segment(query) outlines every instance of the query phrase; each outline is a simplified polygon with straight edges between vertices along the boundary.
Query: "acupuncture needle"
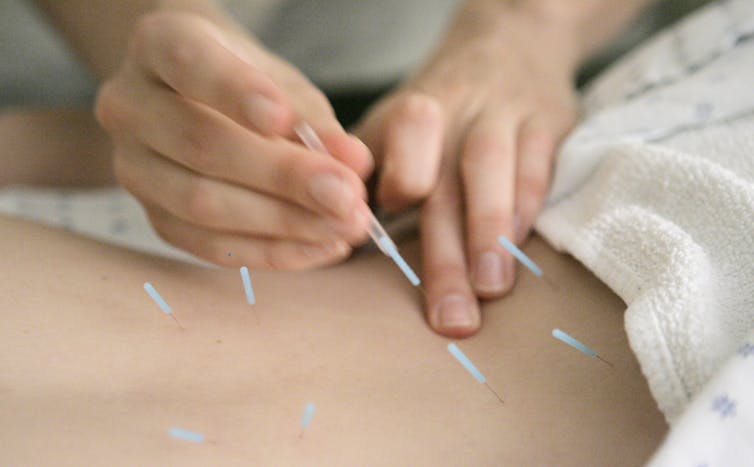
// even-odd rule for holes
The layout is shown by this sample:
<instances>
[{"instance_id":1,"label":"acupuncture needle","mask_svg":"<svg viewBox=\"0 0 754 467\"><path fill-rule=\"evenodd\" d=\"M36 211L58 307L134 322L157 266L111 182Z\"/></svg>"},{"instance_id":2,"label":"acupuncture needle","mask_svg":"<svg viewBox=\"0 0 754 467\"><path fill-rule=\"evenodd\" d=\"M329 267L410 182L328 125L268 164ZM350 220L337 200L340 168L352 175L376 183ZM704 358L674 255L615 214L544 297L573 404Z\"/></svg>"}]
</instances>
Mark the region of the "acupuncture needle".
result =
<instances>
[{"instance_id":1,"label":"acupuncture needle","mask_svg":"<svg viewBox=\"0 0 754 467\"><path fill-rule=\"evenodd\" d=\"M552 330L552 336L590 357L599 359L600 360L614 369L614 364L603 358L595 351L578 340L558 328Z\"/></svg>"},{"instance_id":2,"label":"acupuncture needle","mask_svg":"<svg viewBox=\"0 0 754 467\"><path fill-rule=\"evenodd\" d=\"M316 407L314 403L310 402L306 404L300 425L301 425L301 431L299 435L300 440L303 436L305 431L311 423Z\"/></svg>"},{"instance_id":3,"label":"acupuncture needle","mask_svg":"<svg viewBox=\"0 0 754 467\"><path fill-rule=\"evenodd\" d=\"M187 430L183 428L177 427L171 427L168 431L169 435L174 438L180 440L187 441L195 443L201 443L205 441L205 437L200 433L195 432Z\"/></svg>"},{"instance_id":4,"label":"acupuncture needle","mask_svg":"<svg viewBox=\"0 0 754 467\"><path fill-rule=\"evenodd\" d=\"M162 310L166 314L172 317L178 326L183 330L185 329L178 320L173 313L171 309L167 303L152 285L151 283L145 282L143 286L145 290L155 302Z\"/></svg>"},{"instance_id":5,"label":"acupuncture needle","mask_svg":"<svg viewBox=\"0 0 754 467\"><path fill-rule=\"evenodd\" d=\"M471 361L461 350L455 343L449 343L447 347L448 350L470 374L480 383L485 385L495 396L502 405L504 400L500 396L489 384L484 376Z\"/></svg>"},{"instance_id":6,"label":"acupuncture needle","mask_svg":"<svg viewBox=\"0 0 754 467\"><path fill-rule=\"evenodd\" d=\"M383 254L391 258L410 282L421 289L421 282L419 278L400 254L397 247L374 215L369 209L369 221L368 232L373 241ZM301 141L311 150L326 154L330 154L312 127L306 121L302 121L293 129Z\"/></svg>"},{"instance_id":7,"label":"acupuncture needle","mask_svg":"<svg viewBox=\"0 0 754 467\"><path fill-rule=\"evenodd\" d=\"M520 262L530 270L534 275L543 279L554 289L558 291L561 289L549 279L544 273L541 267L532 260L512 242L508 238L503 235L499 235L498 238L499 243L515 257Z\"/></svg>"},{"instance_id":8,"label":"acupuncture needle","mask_svg":"<svg viewBox=\"0 0 754 467\"><path fill-rule=\"evenodd\" d=\"M244 266L239 269L242 281L248 304L253 306L255 303L255 297L251 282L248 267ZM256 319L258 325L260 324L259 317L258 313L255 313Z\"/></svg>"},{"instance_id":9,"label":"acupuncture needle","mask_svg":"<svg viewBox=\"0 0 754 467\"><path fill-rule=\"evenodd\" d=\"M255 297L252 286L251 282L248 267L244 266L240 268L240 273L248 304L253 306L255 303Z\"/></svg>"}]
</instances>

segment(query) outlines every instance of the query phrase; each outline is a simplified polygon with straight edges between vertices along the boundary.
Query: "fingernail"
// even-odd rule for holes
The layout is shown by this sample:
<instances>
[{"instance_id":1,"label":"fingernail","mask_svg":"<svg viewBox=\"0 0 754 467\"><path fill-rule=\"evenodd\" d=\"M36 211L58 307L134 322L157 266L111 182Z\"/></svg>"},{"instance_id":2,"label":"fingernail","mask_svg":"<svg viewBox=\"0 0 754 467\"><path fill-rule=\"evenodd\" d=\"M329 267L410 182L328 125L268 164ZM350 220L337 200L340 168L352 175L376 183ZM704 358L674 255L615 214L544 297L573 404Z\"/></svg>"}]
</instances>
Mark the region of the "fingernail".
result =
<instances>
[{"instance_id":1,"label":"fingernail","mask_svg":"<svg viewBox=\"0 0 754 467\"><path fill-rule=\"evenodd\" d=\"M353 194L344 181L338 177L330 174L316 176L309 184L309 192L312 199L329 211L339 216L344 216L352 206L353 202Z\"/></svg>"},{"instance_id":2,"label":"fingernail","mask_svg":"<svg viewBox=\"0 0 754 467\"><path fill-rule=\"evenodd\" d=\"M245 115L251 124L258 130L265 133L273 132L275 121L280 108L273 100L261 95L257 94L247 99L244 109Z\"/></svg>"},{"instance_id":3,"label":"fingernail","mask_svg":"<svg viewBox=\"0 0 754 467\"><path fill-rule=\"evenodd\" d=\"M495 293L502 292L504 288L504 274L502 260L499 254L493 251L489 251L481 254L478 258L474 278L474 283L477 290L482 292Z\"/></svg>"},{"instance_id":4,"label":"fingernail","mask_svg":"<svg viewBox=\"0 0 754 467\"><path fill-rule=\"evenodd\" d=\"M471 317L471 311L468 302L463 296L457 295L449 295L442 299L438 307L438 323L440 328L445 330L453 328L467 328L473 326L473 321Z\"/></svg>"}]
</instances>

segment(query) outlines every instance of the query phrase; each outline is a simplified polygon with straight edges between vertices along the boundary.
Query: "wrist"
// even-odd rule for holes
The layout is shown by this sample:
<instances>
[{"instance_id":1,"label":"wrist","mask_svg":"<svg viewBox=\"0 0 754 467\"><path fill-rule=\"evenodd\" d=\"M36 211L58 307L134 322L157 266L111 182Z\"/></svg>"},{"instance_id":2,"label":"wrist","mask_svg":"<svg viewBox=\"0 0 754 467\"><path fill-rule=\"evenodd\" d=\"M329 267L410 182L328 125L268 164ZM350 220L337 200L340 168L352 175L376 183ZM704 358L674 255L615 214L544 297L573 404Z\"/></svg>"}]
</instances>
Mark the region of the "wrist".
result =
<instances>
[{"instance_id":1,"label":"wrist","mask_svg":"<svg viewBox=\"0 0 754 467\"><path fill-rule=\"evenodd\" d=\"M515 4L522 14L531 18L535 22L557 31L563 39L569 40L576 55L576 66L580 65L601 50L646 8L657 0L577 0L502 0Z\"/></svg>"},{"instance_id":2,"label":"wrist","mask_svg":"<svg viewBox=\"0 0 754 467\"><path fill-rule=\"evenodd\" d=\"M603 48L614 36L654 0L637 0L628 2L619 0L467 0L460 9L457 23L464 23L472 28L493 26L502 36L512 32L518 36L518 40L534 42L544 52L558 60L557 66L565 67L570 74L575 74L581 64Z\"/></svg>"},{"instance_id":3,"label":"wrist","mask_svg":"<svg viewBox=\"0 0 754 467\"><path fill-rule=\"evenodd\" d=\"M579 33L570 18L560 16L553 10L540 9L536 0L468 0L461 7L449 32L446 43L467 39L471 36L484 36L496 42L501 51L514 47L526 49L533 60L539 58L548 60L548 67L570 80L574 76L586 56Z\"/></svg>"}]
</instances>

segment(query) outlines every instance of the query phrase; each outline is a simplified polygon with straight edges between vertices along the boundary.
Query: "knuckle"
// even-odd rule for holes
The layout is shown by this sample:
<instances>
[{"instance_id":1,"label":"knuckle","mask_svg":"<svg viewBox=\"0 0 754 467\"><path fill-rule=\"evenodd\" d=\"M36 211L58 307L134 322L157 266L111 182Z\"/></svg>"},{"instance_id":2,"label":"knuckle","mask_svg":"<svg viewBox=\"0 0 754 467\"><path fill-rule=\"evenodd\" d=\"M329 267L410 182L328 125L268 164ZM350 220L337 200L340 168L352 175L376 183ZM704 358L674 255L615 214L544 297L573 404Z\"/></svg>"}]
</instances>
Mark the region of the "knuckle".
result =
<instances>
[{"instance_id":1,"label":"knuckle","mask_svg":"<svg viewBox=\"0 0 754 467\"><path fill-rule=\"evenodd\" d=\"M513 149L507 140L494 132L487 129L475 129L467 138L463 148L459 163L459 165L462 175L467 178L477 176L484 171L499 171L502 163L514 157Z\"/></svg>"},{"instance_id":2,"label":"knuckle","mask_svg":"<svg viewBox=\"0 0 754 467\"><path fill-rule=\"evenodd\" d=\"M442 122L444 116L442 107L437 99L426 94L415 92L406 95L397 102L395 111L398 118L402 120L409 120L421 122Z\"/></svg>"},{"instance_id":3,"label":"knuckle","mask_svg":"<svg viewBox=\"0 0 754 467\"><path fill-rule=\"evenodd\" d=\"M299 171L301 162L296 162L294 157L283 157L278 159L276 163L272 166L270 181L270 187L280 194L287 192L293 193L296 187L306 185L306 181L300 180Z\"/></svg>"},{"instance_id":4,"label":"knuckle","mask_svg":"<svg viewBox=\"0 0 754 467\"><path fill-rule=\"evenodd\" d=\"M255 91L253 84L254 80L248 77L255 72L249 65L239 60L228 63L223 69L219 71L220 75L215 89L218 99L223 93L227 94L228 90L239 95L249 94Z\"/></svg>"},{"instance_id":5,"label":"knuckle","mask_svg":"<svg viewBox=\"0 0 754 467\"><path fill-rule=\"evenodd\" d=\"M266 248L263 248L261 257L262 267L269 270L278 271L288 269L288 256L281 245L273 245Z\"/></svg>"},{"instance_id":6,"label":"knuckle","mask_svg":"<svg viewBox=\"0 0 754 467\"><path fill-rule=\"evenodd\" d=\"M198 177L192 182L185 199L185 211L186 215L190 221L200 224L215 224L217 220L219 211L216 196L213 185L213 182L205 178Z\"/></svg>"},{"instance_id":7,"label":"knuckle","mask_svg":"<svg viewBox=\"0 0 754 467\"><path fill-rule=\"evenodd\" d=\"M275 215L271 223L271 227L280 233L287 237L296 237L305 231L302 227L297 216L295 214L278 211L276 217Z\"/></svg>"},{"instance_id":8,"label":"knuckle","mask_svg":"<svg viewBox=\"0 0 754 467\"><path fill-rule=\"evenodd\" d=\"M469 86L466 80L458 76L450 75L445 80L440 87L439 91L447 103L457 108L460 104L469 100L470 98L470 91Z\"/></svg>"},{"instance_id":9,"label":"knuckle","mask_svg":"<svg viewBox=\"0 0 754 467\"><path fill-rule=\"evenodd\" d=\"M427 177L420 177L412 176L404 171L400 172L395 172L386 179L392 188L391 190L399 198L414 202L422 199L426 197L431 193L433 186L433 181Z\"/></svg>"},{"instance_id":10,"label":"knuckle","mask_svg":"<svg viewBox=\"0 0 754 467\"><path fill-rule=\"evenodd\" d=\"M164 45L162 70L163 78L175 88L182 88L186 87L184 83L197 66L201 66L202 62L197 50L184 43L172 42Z\"/></svg>"},{"instance_id":11,"label":"knuckle","mask_svg":"<svg viewBox=\"0 0 754 467\"><path fill-rule=\"evenodd\" d=\"M443 212L452 212L461 208L461 200L459 196L450 190L444 189L440 189L432 192L427 198L423 205L423 209L426 210L429 215L436 215Z\"/></svg>"},{"instance_id":12,"label":"knuckle","mask_svg":"<svg viewBox=\"0 0 754 467\"><path fill-rule=\"evenodd\" d=\"M452 283L458 278L465 278L467 274L465 264L447 260L445 260L431 265L430 268L437 277L442 277L444 283Z\"/></svg>"},{"instance_id":13,"label":"knuckle","mask_svg":"<svg viewBox=\"0 0 754 467\"><path fill-rule=\"evenodd\" d=\"M549 187L548 181L543 176L527 175L520 175L517 184L517 198L522 199L526 202L516 203L520 205L538 204L547 194Z\"/></svg>"},{"instance_id":14,"label":"knuckle","mask_svg":"<svg viewBox=\"0 0 754 467\"><path fill-rule=\"evenodd\" d=\"M529 152L541 155L549 156L555 149L558 143L559 139L554 132L543 128L529 128L523 136L523 143Z\"/></svg>"},{"instance_id":15,"label":"knuckle","mask_svg":"<svg viewBox=\"0 0 754 467\"><path fill-rule=\"evenodd\" d=\"M169 16L163 12L151 12L142 16L137 22L134 28L129 45L129 51L133 54L140 54L149 50L156 36L166 27Z\"/></svg>"},{"instance_id":16,"label":"knuckle","mask_svg":"<svg viewBox=\"0 0 754 467\"><path fill-rule=\"evenodd\" d=\"M500 155L492 152L470 151L464 151L464 152L459 161L459 166L461 173L464 178L468 178L473 177L479 174L480 170L493 164L496 159L499 160Z\"/></svg>"},{"instance_id":17,"label":"knuckle","mask_svg":"<svg viewBox=\"0 0 754 467\"><path fill-rule=\"evenodd\" d=\"M506 156L510 153L510 149L502 138L488 131L475 131L469 138L466 144L461 161L462 170L468 171L480 166L497 165L497 161Z\"/></svg>"},{"instance_id":18,"label":"knuckle","mask_svg":"<svg viewBox=\"0 0 754 467\"><path fill-rule=\"evenodd\" d=\"M465 70L459 68L458 63L447 62L442 64L438 67L434 67L434 76L429 80L420 78L416 89L420 92L434 96L442 96L442 101L451 107L455 107L460 102L469 100L470 95L476 87L469 81L468 76Z\"/></svg>"},{"instance_id":19,"label":"knuckle","mask_svg":"<svg viewBox=\"0 0 754 467\"><path fill-rule=\"evenodd\" d=\"M181 40L178 27L185 19L172 13L164 12L153 12L142 17L139 21L129 44L129 49L132 56L141 57L141 61L147 63L150 67L158 69L163 80L167 82L174 87L179 87L190 76L195 69L205 63L201 55L203 50L194 43L190 43L185 40Z\"/></svg>"},{"instance_id":20,"label":"knuckle","mask_svg":"<svg viewBox=\"0 0 754 467\"><path fill-rule=\"evenodd\" d=\"M499 208L477 214L468 227L475 233L470 237L480 239L490 237L495 238L504 226L508 225L512 220L512 214L503 209Z\"/></svg>"},{"instance_id":21,"label":"knuckle","mask_svg":"<svg viewBox=\"0 0 754 467\"><path fill-rule=\"evenodd\" d=\"M183 152L183 157L187 165L194 170L204 174L212 175L216 174L217 168L218 160L215 156L215 141L219 139L220 130L209 119L193 116L192 122L188 123L183 131L182 138L186 147Z\"/></svg>"}]
</instances>

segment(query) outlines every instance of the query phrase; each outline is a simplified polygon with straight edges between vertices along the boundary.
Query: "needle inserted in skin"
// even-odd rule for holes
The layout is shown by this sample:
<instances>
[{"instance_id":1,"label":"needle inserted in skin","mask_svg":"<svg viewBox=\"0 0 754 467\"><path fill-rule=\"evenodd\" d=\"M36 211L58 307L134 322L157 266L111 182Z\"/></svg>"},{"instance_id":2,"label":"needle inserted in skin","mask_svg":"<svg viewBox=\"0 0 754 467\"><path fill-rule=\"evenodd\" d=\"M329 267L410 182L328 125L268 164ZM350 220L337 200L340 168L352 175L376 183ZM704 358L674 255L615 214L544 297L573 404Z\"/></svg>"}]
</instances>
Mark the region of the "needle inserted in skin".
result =
<instances>
[{"instance_id":1,"label":"needle inserted in skin","mask_svg":"<svg viewBox=\"0 0 754 467\"><path fill-rule=\"evenodd\" d=\"M240 272L248 304L253 306L255 303L255 298L250 279L248 268L245 266L240 268Z\"/></svg>"},{"instance_id":2,"label":"needle inserted in skin","mask_svg":"<svg viewBox=\"0 0 754 467\"><path fill-rule=\"evenodd\" d=\"M392 259L411 283L415 286L419 286L421 282L419 278L399 253L396 246L385 230L370 210L369 213L370 217L369 221L368 232L370 236L380 250L384 254ZM299 138L309 149L326 154L330 154L314 130L308 123L302 121L293 129Z\"/></svg>"},{"instance_id":3,"label":"needle inserted in skin","mask_svg":"<svg viewBox=\"0 0 754 467\"><path fill-rule=\"evenodd\" d=\"M171 437L185 441L197 443L201 443L206 439L202 434L194 432L178 427L171 427L168 432Z\"/></svg>"},{"instance_id":4,"label":"needle inserted in skin","mask_svg":"<svg viewBox=\"0 0 754 467\"><path fill-rule=\"evenodd\" d=\"M578 340L561 330L556 328L552 332L553 337L560 340L565 343L581 352L590 357L596 358L602 361L614 369L614 365L600 356L593 350Z\"/></svg>"},{"instance_id":5,"label":"needle inserted in skin","mask_svg":"<svg viewBox=\"0 0 754 467\"><path fill-rule=\"evenodd\" d=\"M495 396L502 405L504 400L500 396L487 382L484 376L476 367L464 353L459 349L455 343L450 343L448 346L448 350L469 372L478 382L484 384Z\"/></svg>"},{"instance_id":6,"label":"needle inserted in skin","mask_svg":"<svg viewBox=\"0 0 754 467\"><path fill-rule=\"evenodd\" d=\"M385 248L389 257L394 261L413 286L420 286L421 282L419 278L412 269L398 252L397 248L392 244L386 236L380 239L381 246Z\"/></svg>"},{"instance_id":7,"label":"needle inserted in skin","mask_svg":"<svg viewBox=\"0 0 754 467\"><path fill-rule=\"evenodd\" d=\"M543 274L542 269L525 254L513 243L504 236L500 235L498 239L502 246L507 249L510 253L530 270L534 274L540 278Z\"/></svg>"},{"instance_id":8,"label":"needle inserted in skin","mask_svg":"<svg viewBox=\"0 0 754 467\"><path fill-rule=\"evenodd\" d=\"M301 421L301 430L299 438L303 438L304 431L311 423L316 407L314 403L310 402L306 404L304 412Z\"/></svg>"},{"instance_id":9,"label":"needle inserted in skin","mask_svg":"<svg viewBox=\"0 0 754 467\"><path fill-rule=\"evenodd\" d=\"M252 286L249 274L249 269L245 266L240 268L240 273L248 304L253 306L255 303L255 297ZM260 324L259 316L258 313L255 313L256 320L258 325Z\"/></svg>"},{"instance_id":10,"label":"needle inserted in skin","mask_svg":"<svg viewBox=\"0 0 754 467\"><path fill-rule=\"evenodd\" d=\"M173 313L171 309L167 303L160 295L156 290L149 282L145 282L143 286L145 290L150 296L158 305L164 313L172 317L177 324L181 329L185 329L178 320Z\"/></svg>"},{"instance_id":11,"label":"needle inserted in skin","mask_svg":"<svg viewBox=\"0 0 754 467\"><path fill-rule=\"evenodd\" d=\"M499 243L505 248L517 259L529 269L534 274L538 277L540 277L546 281L552 288L559 291L560 287L553 283L544 273L541 267L532 260L512 242L501 234L498 238Z\"/></svg>"}]
</instances>

